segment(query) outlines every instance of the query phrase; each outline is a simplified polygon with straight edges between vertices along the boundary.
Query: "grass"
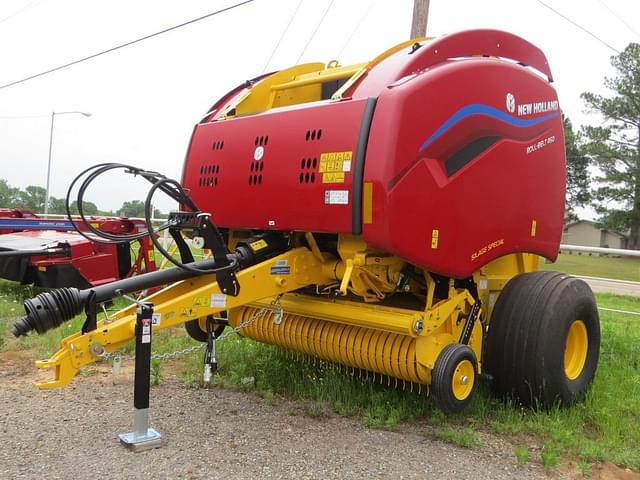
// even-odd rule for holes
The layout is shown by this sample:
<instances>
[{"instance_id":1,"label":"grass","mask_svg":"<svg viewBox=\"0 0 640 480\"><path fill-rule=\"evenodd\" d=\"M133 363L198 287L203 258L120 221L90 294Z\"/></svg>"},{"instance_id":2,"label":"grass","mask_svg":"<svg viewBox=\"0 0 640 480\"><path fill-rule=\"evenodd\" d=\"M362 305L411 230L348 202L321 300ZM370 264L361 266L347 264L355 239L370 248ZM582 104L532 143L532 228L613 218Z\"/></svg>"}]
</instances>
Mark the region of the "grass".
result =
<instances>
[{"instance_id":1,"label":"grass","mask_svg":"<svg viewBox=\"0 0 640 480\"><path fill-rule=\"evenodd\" d=\"M529 450L525 447L517 447L515 450L515 454L518 465L524 465L528 463L529 459Z\"/></svg>"},{"instance_id":2,"label":"grass","mask_svg":"<svg viewBox=\"0 0 640 480\"><path fill-rule=\"evenodd\" d=\"M583 477L589 477L591 474L592 469L592 465L588 462L583 460L579 460L576 465L578 468L580 472Z\"/></svg>"},{"instance_id":3,"label":"grass","mask_svg":"<svg viewBox=\"0 0 640 480\"><path fill-rule=\"evenodd\" d=\"M582 471L588 471L593 462L607 460L622 466L640 470L640 429L630 427L640 424L640 317L601 310L602 338L600 363L594 384L583 401L570 408L539 412L504 403L494 398L486 385L481 385L469 408L460 415L447 415L436 409L426 395L380 385L379 377L374 381L348 369L333 366L273 347L233 336L218 347L220 370L216 382L227 387L242 388L242 378L256 379L249 389L264 394L280 396L309 405L319 402L331 408L337 415L359 417L369 427L395 429L403 422L418 419L426 421L428 434L457 445L471 448L479 446L475 433L477 429L492 431L509 438L518 444L522 436L533 437L542 447L540 460L546 468L552 469L566 459L575 459ZM640 312L640 298L597 293L598 302L601 307ZM529 462L529 450L516 448L516 457L519 463ZM304 407L303 413L313 417L319 409ZM195 364L201 370L201 358Z\"/></svg>"},{"instance_id":4,"label":"grass","mask_svg":"<svg viewBox=\"0 0 640 480\"><path fill-rule=\"evenodd\" d=\"M552 469L557 467L560 463L560 456L556 447L552 444L545 443L542 449L541 456L541 460L544 467L548 469Z\"/></svg>"},{"instance_id":5,"label":"grass","mask_svg":"<svg viewBox=\"0 0 640 480\"><path fill-rule=\"evenodd\" d=\"M164 375L162 361L158 359L152 359L151 362L150 368L151 384L155 386L162 384L164 380Z\"/></svg>"},{"instance_id":6,"label":"grass","mask_svg":"<svg viewBox=\"0 0 640 480\"><path fill-rule=\"evenodd\" d=\"M236 336L232 336L218 345L219 372L214 378L215 385L255 392L269 405L284 397L299 405L291 412L321 419L330 411L342 416L355 416L372 428L397 429L403 422L418 420L426 435L469 448L477 448L479 444L476 434L479 430L493 432L513 440L514 445L521 444L523 438L533 438L542 448L540 460L546 468L554 468L560 463L569 459L576 461L582 471L588 472L592 462L607 460L640 471L640 429L636 428L640 421L640 317L601 310L602 338L600 363L594 384L584 400L571 408L538 412L501 402L492 396L487 386L482 384L468 409L462 415L446 415L436 408L424 392L420 394L407 388L390 388L364 373L339 367ZM17 341L10 339L9 325L20 313L22 299L36 293L31 289L0 282L0 336L6 343L0 349L29 349L36 357L46 357L55 351L61 338L78 330L83 322L81 317L43 336L34 335ZM154 335L153 350L157 353L165 353L197 345L179 328L159 332ZM188 388L199 388L202 383L202 350L190 355L182 361L182 381ZM598 293L597 297L600 307L640 312L640 298ZM158 363L154 374L159 384L167 371L165 360ZM519 464L530 461L528 449L520 447L515 454Z\"/></svg>"},{"instance_id":7,"label":"grass","mask_svg":"<svg viewBox=\"0 0 640 480\"><path fill-rule=\"evenodd\" d=\"M477 439L475 431L471 428L467 428L463 430L459 430L454 428L449 427L436 433L438 438L446 442L465 448L480 447L481 445L480 441Z\"/></svg>"},{"instance_id":8,"label":"grass","mask_svg":"<svg viewBox=\"0 0 640 480\"><path fill-rule=\"evenodd\" d=\"M580 275L624 280L635 281L640 281L640 258L636 257L621 257L580 255L575 254L561 253L555 263L546 263L544 258L540 260L540 269L545 270L559 271L575 275Z\"/></svg>"},{"instance_id":9,"label":"grass","mask_svg":"<svg viewBox=\"0 0 640 480\"><path fill-rule=\"evenodd\" d=\"M598 293L596 296L599 308L603 308L619 310L631 312L640 312L640 305L638 301L638 297L628 296L622 296L614 294L604 293ZM633 317L627 315L619 318L628 323L633 321Z\"/></svg>"},{"instance_id":10,"label":"grass","mask_svg":"<svg viewBox=\"0 0 640 480\"><path fill-rule=\"evenodd\" d=\"M23 303L25 299L30 298L38 294L42 290L31 286L23 286L14 282L4 281L0 281L0 348L7 344L10 336L10 328L13 322L21 317L24 313Z\"/></svg>"}]
</instances>

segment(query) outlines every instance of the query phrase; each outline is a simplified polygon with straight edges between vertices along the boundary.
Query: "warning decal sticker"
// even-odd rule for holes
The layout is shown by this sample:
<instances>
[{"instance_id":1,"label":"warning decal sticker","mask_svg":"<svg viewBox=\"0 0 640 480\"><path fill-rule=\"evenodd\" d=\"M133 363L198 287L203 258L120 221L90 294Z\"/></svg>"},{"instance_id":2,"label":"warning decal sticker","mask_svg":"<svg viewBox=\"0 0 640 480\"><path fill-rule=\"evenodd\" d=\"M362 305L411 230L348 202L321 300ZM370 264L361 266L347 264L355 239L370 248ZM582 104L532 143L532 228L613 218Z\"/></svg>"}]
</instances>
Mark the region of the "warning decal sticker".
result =
<instances>
[{"instance_id":1,"label":"warning decal sticker","mask_svg":"<svg viewBox=\"0 0 640 480\"><path fill-rule=\"evenodd\" d=\"M349 205L349 190L325 190L325 204L340 205Z\"/></svg>"}]
</instances>

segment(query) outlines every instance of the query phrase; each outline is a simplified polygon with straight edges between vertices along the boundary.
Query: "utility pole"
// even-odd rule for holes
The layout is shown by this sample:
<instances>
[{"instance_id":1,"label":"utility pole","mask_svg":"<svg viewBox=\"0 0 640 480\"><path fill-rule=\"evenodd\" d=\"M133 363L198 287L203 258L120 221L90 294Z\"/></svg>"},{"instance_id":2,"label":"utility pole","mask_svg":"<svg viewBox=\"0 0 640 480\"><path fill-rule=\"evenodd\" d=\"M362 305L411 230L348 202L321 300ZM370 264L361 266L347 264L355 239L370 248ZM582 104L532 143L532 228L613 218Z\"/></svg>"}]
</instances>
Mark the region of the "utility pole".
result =
<instances>
[{"instance_id":1,"label":"utility pole","mask_svg":"<svg viewBox=\"0 0 640 480\"><path fill-rule=\"evenodd\" d=\"M412 22L411 31L411 38L422 37L426 36L429 6L430 0L414 0L414 5Z\"/></svg>"}]
</instances>

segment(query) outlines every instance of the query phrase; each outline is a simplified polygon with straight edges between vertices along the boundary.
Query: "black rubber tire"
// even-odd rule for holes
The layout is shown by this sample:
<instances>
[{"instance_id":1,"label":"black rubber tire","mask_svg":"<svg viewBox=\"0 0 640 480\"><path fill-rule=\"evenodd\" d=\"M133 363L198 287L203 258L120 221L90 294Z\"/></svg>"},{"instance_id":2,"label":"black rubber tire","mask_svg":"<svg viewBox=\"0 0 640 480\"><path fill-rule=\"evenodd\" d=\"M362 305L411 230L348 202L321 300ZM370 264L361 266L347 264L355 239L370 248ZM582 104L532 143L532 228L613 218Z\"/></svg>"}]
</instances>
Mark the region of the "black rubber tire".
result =
<instances>
[{"instance_id":1,"label":"black rubber tire","mask_svg":"<svg viewBox=\"0 0 640 480\"><path fill-rule=\"evenodd\" d=\"M185 329L188 335L193 339L200 342L207 342L207 332L202 330L199 323L199 319L193 319L195 320L188 321L184 323ZM214 334L217 339L223 332L226 326L227 325L218 325L216 328L214 323ZM223 318L227 318L226 312L220 312L219 316Z\"/></svg>"},{"instance_id":2,"label":"black rubber tire","mask_svg":"<svg viewBox=\"0 0 640 480\"><path fill-rule=\"evenodd\" d=\"M518 275L509 281L498 298L490 320L484 352L484 370L493 377L492 387L497 395L530 407L548 409L555 405L570 405L583 397L593 380L597 368L600 345L600 328L598 311L592 291L584 281L558 272L532 272ZM586 329L587 345L585 363L576 378L572 379L565 373L565 351L569 329L576 320L582 320Z\"/></svg>"},{"instance_id":3,"label":"black rubber tire","mask_svg":"<svg viewBox=\"0 0 640 480\"><path fill-rule=\"evenodd\" d=\"M442 410L447 413L459 413L470 403L477 387L478 379L477 357L471 348L466 345L460 344L450 344L445 347L437 358L433 369L431 373L431 392L435 404ZM457 398L453 390L452 384L456 370L461 363L466 360L469 361L473 367L473 378L469 379L473 382L470 390L464 399Z\"/></svg>"}]
</instances>

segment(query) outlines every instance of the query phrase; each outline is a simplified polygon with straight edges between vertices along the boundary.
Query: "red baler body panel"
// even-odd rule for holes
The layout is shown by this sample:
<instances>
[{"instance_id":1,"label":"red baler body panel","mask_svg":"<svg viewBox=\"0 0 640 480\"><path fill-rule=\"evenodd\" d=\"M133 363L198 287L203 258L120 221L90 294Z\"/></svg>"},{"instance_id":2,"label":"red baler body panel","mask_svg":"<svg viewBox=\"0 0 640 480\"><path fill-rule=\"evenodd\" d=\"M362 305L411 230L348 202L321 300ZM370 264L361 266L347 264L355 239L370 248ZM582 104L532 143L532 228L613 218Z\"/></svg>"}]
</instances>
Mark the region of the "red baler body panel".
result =
<instances>
[{"instance_id":1,"label":"red baler body panel","mask_svg":"<svg viewBox=\"0 0 640 480\"><path fill-rule=\"evenodd\" d=\"M369 138L364 180L373 184L373 222L364 225L364 239L372 245L394 253L418 265L427 265L431 271L456 277L466 276L494 258L513 252L533 252L553 259L557 254L562 230L565 183L564 143L561 118L554 90L536 75L515 64L483 59L447 62L430 71L382 92L378 99ZM521 104L544 104L536 109L547 111L525 115ZM514 113L507 111L506 99L509 94L515 99Z\"/></svg>"},{"instance_id":2,"label":"red baler body panel","mask_svg":"<svg viewBox=\"0 0 640 480\"><path fill-rule=\"evenodd\" d=\"M191 192L192 197L200 208L212 213L215 223L224 227L281 230L298 230L320 232L352 232L352 168L344 159L346 151L348 157L355 158L358 136L367 100L343 102L320 102L302 107L273 110L257 115L200 124L194 131L186 164L183 183ZM345 175L332 179L322 174L323 154L341 154L341 173ZM333 198L324 198L327 190L345 192L341 194L333 194ZM337 183L323 183L323 180L343 180Z\"/></svg>"},{"instance_id":3,"label":"red baler body panel","mask_svg":"<svg viewBox=\"0 0 640 480\"><path fill-rule=\"evenodd\" d=\"M244 117L203 122L195 128L182 179L201 209L212 213L214 221L221 227L362 234L369 245L398 256L429 271L457 278L466 277L495 258L514 252L532 252L555 260L562 232L566 175L562 119L546 59L537 48L513 35L489 30L465 32L441 38L416 49L407 46L378 62L346 92L344 99L292 106ZM306 139L307 132L322 131L321 138L311 141ZM327 163L328 155L341 153L341 163ZM344 179L326 173L344 171ZM315 182L304 182L308 173ZM347 165L344 160L347 151L351 159Z\"/></svg>"}]
</instances>

